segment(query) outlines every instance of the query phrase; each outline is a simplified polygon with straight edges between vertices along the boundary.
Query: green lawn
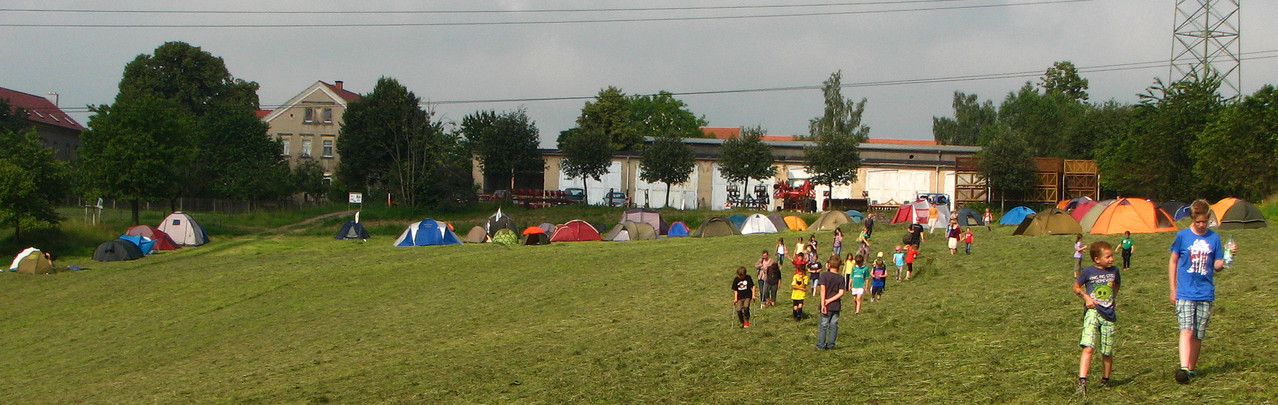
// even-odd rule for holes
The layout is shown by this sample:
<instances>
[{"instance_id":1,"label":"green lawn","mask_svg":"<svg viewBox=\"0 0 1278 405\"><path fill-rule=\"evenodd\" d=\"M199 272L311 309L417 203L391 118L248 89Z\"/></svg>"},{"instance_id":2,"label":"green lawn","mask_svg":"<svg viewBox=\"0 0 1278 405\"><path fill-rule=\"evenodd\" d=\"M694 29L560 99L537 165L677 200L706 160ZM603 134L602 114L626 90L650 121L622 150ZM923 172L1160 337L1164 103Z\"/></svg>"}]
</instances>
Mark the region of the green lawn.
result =
<instances>
[{"instance_id":1,"label":"green lawn","mask_svg":"<svg viewBox=\"0 0 1278 405\"><path fill-rule=\"evenodd\" d=\"M1060 403L1085 400L1101 403L1225 401L1256 404L1278 398L1278 333L1277 275L1267 263L1277 258L1278 228L1230 232L1241 244L1237 268L1217 275L1219 298L1200 366L1200 378L1186 386L1174 384L1177 325L1167 297L1167 251L1172 234L1136 235L1136 256L1120 293L1114 388L1074 397L1082 306L1070 289L1072 237L1010 237L1011 227L976 231L975 255L950 256L938 231L923 248L928 260L915 281L889 284L884 301L868 303L860 316L845 310L836 351L815 351L816 319L793 323L788 304L759 310L751 329L733 328L729 286L735 266L751 266L759 251L809 233L606 243L564 243L538 247L487 245L403 248L389 246L396 235L378 231L368 243L332 240L333 223L298 232L259 232L237 237L215 235L213 244L159 254L132 262L98 263L74 256L60 262L93 269L42 276L0 275L0 382L0 403L366 403L751 402ZM902 226L880 226L875 233L877 250L899 241ZM454 222L474 224L474 217L458 214ZM817 234L828 252L830 231ZM605 217L616 212L571 212Z\"/></svg>"}]
</instances>

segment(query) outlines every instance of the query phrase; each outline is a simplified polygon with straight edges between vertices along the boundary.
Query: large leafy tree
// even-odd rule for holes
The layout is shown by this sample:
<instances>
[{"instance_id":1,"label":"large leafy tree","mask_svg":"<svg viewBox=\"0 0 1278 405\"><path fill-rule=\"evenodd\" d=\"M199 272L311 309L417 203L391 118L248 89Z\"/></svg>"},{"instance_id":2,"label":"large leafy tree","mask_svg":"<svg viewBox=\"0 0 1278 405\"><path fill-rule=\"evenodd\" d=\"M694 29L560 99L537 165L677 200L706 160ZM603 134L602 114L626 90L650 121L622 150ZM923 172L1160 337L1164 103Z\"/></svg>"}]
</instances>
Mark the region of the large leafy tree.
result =
<instances>
[{"instance_id":1,"label":"large leafy tree","mask_svg":"<svg viewBox=\"0 0 1278 405\"><path fill-rule=\"evenodd\" d=\"M199 146L196 168L208 176L205 184L209 185L216 196L235 198L249 201L275 199L291 194L294 190L287 161L280 156L281 143L267 135L268 125L256 117L249 106L240 104L226 104L208 111L199 121Z\"/></svg>"},{"instance_id":2,"label":"large leafy tree","mask_svg":"<svg viewBox=\"0 0 1278 405\"><path fill-rule=\"evenodd\" d=\"M32 130L14 132L7 128L0 128L0 228L11 226L14 230L14 238L20 240L23 222L30 222L52 224L57 224L61 218L54 208L58 199L66 189L66 168L64 163L55 159L52 151L45 147L40 137Z\"/></svg>"},{"instance_id":3,"label":"large leafy tree","mask_svg":"<svg viewBox=\"0 0 1278 405\"><path fill-rule=\"evenodd\" d=\"M417 206L419 198L427 194L432 180L431 175L443 160L446 150L446 137L439 122L432 121L432 113L420 108L420 99L394 79L383 77L378 80L373 92L348 105L344 118L345 123L337 140L337 148L343 157L337 172L345 185L362 185L367 189L380 188L390 191L396 200L410 206Z\"/></svg>"},{"instance_id":4,"label":"large leafy tree","mask_svg":"<svg viewBox=\"0 0 1278 405\"><path fill-rule=\"evenodd\" d=\"M294 187L297 191L302 193L305 199L317 199L328 192L328 187L323 178L325 170L321 164L314 160L304 160L293 169L292 172Z\"/></svg>"},{"instance_id":5,"label":"large leafy tree","mask_svg":"<svg viewBox=\"0 0 1278 405\"><path fill-rule=\"evenodd\" d=\"M700 129L708 123L703 117L699 117L689 111L686 104L682 101L674 98L672 92L662 91L655 95L639 95L630 97L631 125L636 127L632 130L642 136L658 137L663 136L676 136L682 138L699 138L707 135Z\"/></svg>"},{"instance_id":6,"label":"large leafy tree","mask_svg":"<svg viewBox=\"0 0 1278 405\"><path fill-rule=\"evenodd\" d=\"M576 122L578 128L587 133L604 135L614 150L631 150L641 144L643 135L636 131L636 126L632 124L633 111L631 107L631 98L616 87L609 86L599 92L594 101L586 102Z\"/></svg>"},{"instance_id":7,"label":"large leafy tree","mask_svg":"<svg viewBox=\"0 0 1278 405\"><path fill-rule=\"evenodd\" d=\"M1022 135L1034 156L1047 157L1068 157L1071 139L1077 133L1076 129L1087 106L1062 93L1050 92L1040 92L1028 82L1020 90L1008 94L999 109L998 120Z\"/></svg>"},{"instance_id":8,"label":"large leafy tree","mask_svg":"<svg viewBox=\"0 0 1278 405\"><path fill-rule=\"evenodd\" d=\"M1189 148L1207 125L1216 120L1226 102L1218 93L1220 79L1215 76L1192 76L1165 86L1159 79L1141 96L1141 102L1134 107L1129 129L1110 138L1106 147L1098 149L1097 158L1103 184L1108 188L1124 195L1135 195L1157 200L1197 198L1199 181L1193 174L1194 163Z\"/></svg>"},{"instance_id":9,"label":"large leafy tree","mask_svg":"<svg viewBox=\"0 0 1278 405\"><path fill-rule=\"evenodd\" d=\"M745 183L742 189L744 193L749 191L749 179L762 180L774 176L776 171L775 162L771 147L761 141L765 131L761 126L743 128L740 137L730 138L724 142L720 164L720 170L725 179L734 183L740 182Z\"/></svg>"},{"instance_id":10,"label":"large leafy tree","mask_svg":"<svg viewBox=\"0 0 1278 405\"><path fill-rule=\"evenodd\" d=\"M82 133L77 165L82 194L129 200L131 207L132 223L139 223L140 201L174 196L176 185L194 157L194 149L189 147L189 138L196 129L190 114L162 114L157 111L174 111L182 108L173 100L145 94L121 100L110 106L104 105L91 108L94 113L89 122L89 129Z\"/></svg>"},{"instance_id":11,"label":"large leafy tree","mask_svg":"<svg viewBox=\"0 0 1278 405\"><path fill-rule=\"evenodd\" d=\"M640 178L647 182L662 182L666 184L666 195L663 207L669 206L670 185L688 181L695 166L694 152L691 146L683 142L683 138L672 135L656 137L653 142L642 149L642 159L640 163Z\"/></svg>"},{"instance_id":12,"label":"large leafy tree","mask_svg":"<svg viewBox=\"0 0 1278 405\"><path fill-rule=\"evenodd\" d=\"M9 104L7 99L0 99L0 131L5 130L16 133L22 132L31 127L33 125L27 120L28 112L20 107L14 107Z\"/></svg>"},{"instance_id":13,"label":"large leafy tree","mask_svg":"<svg viewBox=\"0 0 1278 405\"><path fill-rule=\"evenodd\" d=\"M607 136L597 133L589 133L579 128L574 128L562 131L557 140L557 145L564 155L561 165L563 172L570 178L583 178L583 191L589 191L585 185L586 180L592 178L596 181L600 181L602 176L608 172L613 151ZM584 195L585 201L589 201L588 195Z\"/></svg>"},{"instance_id":14,"label":"large leafy tree","mask_svg":"<svg viewBox=\"0 0 1278 405\"><path fill-rule=\"evenodd\" d=\"M514 180L517 174L524 173L541 172L544 164L537 150L539 139L538 129L523 109L516 111L501 113L493 111L481 111L464 117L461 124L460 132L476 157L485 177L493 179L499 184L507 184L513 188Z\"/></svg>"},{"instance_id":15,"label":"large leafy tree","mask_svg":"<svg viewBox=\"0 0 1278 405\"><path fill-rule=\"evenodd\" d=\"M1075 66L1069 61L1057 61L1052 67L1047 69L1039 84L1047 93L1062 95L1068 99L1078 102L1084 102L1088 100L1089 96L1087 92L1089 83L1087 79L1083 78L1079 75Z\"/></svg>"},{"instance_id":16,"label":"large leafy tree","mask_svg":"<svg viewBox=\"0 0 1278 405\"><path fill-rule=\"evenodd\" d=\"M982 103L975 94L968 95L962 92L955 91L953 100L954 118L944 117L933 117L933 135L938 144L947 145L977 145L980 140L980 135L983 129L994 124L999 116L992 101L988 100Z\"/></svg>"},{"instance_id":17,"label":"large leafy tree","mask_svg":"<svg viewBox=\"0 0 1278 405\"><path fill-rule=\"evenodd\" d=\"M1209 123L1197 136L1192 144L1191 155L1194 160L1193 172L1196 178L1201 180L1201 188L1205 197L1218 198L1233 196L1254 201L1258 201L1272 194L1278 182L1278 125L1278 90L1272 85L1266 85L1240 102L1224 108L1216 121Z\"/></svg>"},{"instance_id":18,"label":"large leafy tree","mask_svg":"<svg viewBox=\"0 0 1278 405\"><path fill-rule=\"evenodd\" d=\"M1001 205L1005 205L1006 197L1010 195L1021 195L1033 188L1036 178L1036 163L1028 144L1019 133L1004 124L987 128L989 141L977 155L979 159L978 169L991 189L1000 195Z\"/></svg>"},{"instance_id":19,"label":"large leafy tree","mask_svg":"<svg viewBox=\"0 0 1278 405\"><path fill-rule=\"evenodd\" d=\"M868 140L870 128L861 123L866 101L863 97L858 103L841 95L841 72L836 72L822 84L825 103L823 114L819 117L811 119L809 125L809 136L816 142L815 146L805 147L804 154L805 167L808 172L813 174L812 180L818 184L826 184L832 192L833 185L855 182L857 178L857 171L862 162L859 152L859 145Z\"/></svg>"}]
</instances>

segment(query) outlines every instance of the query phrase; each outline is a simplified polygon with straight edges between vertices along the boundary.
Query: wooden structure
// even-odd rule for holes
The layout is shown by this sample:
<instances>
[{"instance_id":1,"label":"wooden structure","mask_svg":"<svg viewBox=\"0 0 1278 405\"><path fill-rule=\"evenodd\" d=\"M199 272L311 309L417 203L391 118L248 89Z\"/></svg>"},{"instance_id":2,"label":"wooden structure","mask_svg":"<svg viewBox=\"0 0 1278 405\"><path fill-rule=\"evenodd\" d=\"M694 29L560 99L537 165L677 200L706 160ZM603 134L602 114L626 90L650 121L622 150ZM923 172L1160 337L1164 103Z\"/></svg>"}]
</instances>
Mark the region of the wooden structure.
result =
<instances>
[{"instance_id":1,"label":"wooden structure","mask_svg":"<svg viewBox=\"0 0 1278 405\"><path fill-rule=\"evenodd\" d=\"M956 169L955 174L955 202L960 204L971 203L986 203L990 201L989 190L986 184L984 177L980 175L978 165L979 158L975 156L961 156L955 158Z\"/></svg>"},{"instance_id":2,"label":"wooden structure","mask_svg":"<svg viewBox=\"0 0 1278 405\"><path fill-rule=\"evenodd\" d=\"M1094 160L1078 160L1066 159L1063 166L1064 178L1063 188L1065 193L1065 198L1069 199L1086 196L1094 200L1100 200L1099 195L1099 178L1097 165Z\"/></svg>"},{"instance_id":3,"label":"wooden structure","mask_svg":"<svg viewBox=\"0 0 1278 405\"><path fill-rule=\"evenodd\" d=\"M1099 199L1099 178L1097 166L1094 160L1082 160L1039 157L1036 161L1036 183L1027 194L1014 200L1038 203L1054 203L1062 199L1087 196L1093 199ZM979 202L990 202L998 197L988 189L984 178L980 175L978 167L979 157L956 157L955 169L956 177L956 192L955 201L960 204Z\"/></svg>"}]
</instances>

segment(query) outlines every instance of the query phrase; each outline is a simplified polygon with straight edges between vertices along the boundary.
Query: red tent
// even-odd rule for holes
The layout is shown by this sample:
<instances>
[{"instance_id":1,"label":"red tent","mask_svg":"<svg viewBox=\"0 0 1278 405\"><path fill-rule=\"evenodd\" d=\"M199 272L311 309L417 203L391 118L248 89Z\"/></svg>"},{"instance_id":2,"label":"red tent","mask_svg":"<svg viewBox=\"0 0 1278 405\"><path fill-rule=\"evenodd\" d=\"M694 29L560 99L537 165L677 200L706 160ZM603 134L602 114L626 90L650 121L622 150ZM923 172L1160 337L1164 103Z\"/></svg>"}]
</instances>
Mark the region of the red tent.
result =
<instances>
[{"instance_id":1,"label":"red tent","mask_svg":"<svg viewBox=\"0 0 1278 405\"><path fill-rule=\"evenodd\" d=\"M899 207L898 211L891 222L892 224L901 223L912 223L914 219L913 203L908 203Z\"/></svg>"},{"instance_id":2,"label":"red tent","mask_svg":"<svg viewBox=\"0 0 1278 405\"><path fill-rule=\"evenodd\" d=\"M573 220L561 225L557 225L551 239L552 242L571 241L598 241L602 240L601 236L597 230L587 222L580 220Z\"/></svg>"},{"instance_id":3,"label":"red tent","mask_svg":"<svg viewBox=\"0 0 1278 405\"><path fill-rule=\"evenodd\" d=\"M132 236L142 236L153 240L155 243L152 250L177 250L179 247L168 234L158 229L148 225L135 225L127 230L124 234Z\"/></svg>"},{"instance_id":4,"label":"red tent","mask_svg":"<svg viewBox=\"0 0 1278 405\"><path fill-rule=\"evenodd\" d=\"M1077 221L1082 222L1084 217L1091 209L1099 204L1099 202L1088 199L1088 200L1080 202L1070 211L1071 216Z\"/></svg>"}]
</instances>

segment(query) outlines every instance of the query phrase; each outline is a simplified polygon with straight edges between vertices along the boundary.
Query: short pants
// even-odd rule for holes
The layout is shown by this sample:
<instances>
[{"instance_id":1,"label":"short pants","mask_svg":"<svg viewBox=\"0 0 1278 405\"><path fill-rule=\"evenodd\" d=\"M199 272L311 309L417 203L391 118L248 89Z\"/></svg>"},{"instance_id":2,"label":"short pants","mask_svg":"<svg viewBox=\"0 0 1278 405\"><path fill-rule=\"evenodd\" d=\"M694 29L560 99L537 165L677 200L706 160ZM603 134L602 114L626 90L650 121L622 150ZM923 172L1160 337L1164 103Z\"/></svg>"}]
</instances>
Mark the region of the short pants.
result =
<instances>
[{"instance_id":1,"label":"short pants","mask_svg":"<svg viewBox=\"0 0 1278 405\"><path fill-rule=\"evenodd\" d=\"M1176 310L1178 317L1179 325L1179 329L1184 330L1192 330L1195 338L1201 340L1205 338L1207 326L1211 315L1212 301L1202 301L1176 300L1176 301Z\"/></svg>"},{"instance_id":2,"label":"short pants","mask_svg":"<svg viewBox=\"0 0 1278 405\"><path fill-rule=\"evenodd\" d=\"M1087 309L1084 316L1082 335L1079 346L1097 348L1103 356L1112 356L1113 352L1113 339L1115 323L1104 319L1095 309Z\"/></svg>"}]
</instances>

